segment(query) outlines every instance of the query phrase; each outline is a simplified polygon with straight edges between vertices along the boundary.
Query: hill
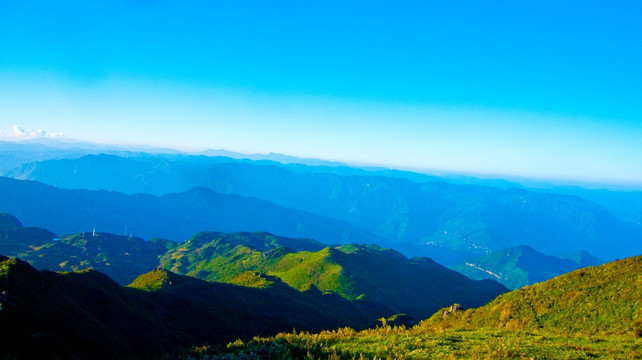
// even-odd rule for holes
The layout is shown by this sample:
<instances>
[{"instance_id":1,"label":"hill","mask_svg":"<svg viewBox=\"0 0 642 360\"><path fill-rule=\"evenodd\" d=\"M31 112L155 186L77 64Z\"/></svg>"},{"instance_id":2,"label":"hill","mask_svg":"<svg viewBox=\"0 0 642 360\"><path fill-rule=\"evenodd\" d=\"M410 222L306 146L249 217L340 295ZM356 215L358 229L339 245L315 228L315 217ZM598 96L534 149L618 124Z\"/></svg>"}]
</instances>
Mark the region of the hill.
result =
<instances>
[{"instance_id":1,"label":"hill","mask_svg":"<svg viewBox=\"0 0 642 360\"><path fill-rule=\"evenodd\" d=\"M294 328L315 331L347 325L361 327L371 324L374 316L385 314L386 310L371 306L364 302L351 302L335 295L325 295L315 291L302 293L291 288L274 278L269 279L270 285L260 289L209 282L173 274L163 270L155 270L136 279L130 287L123 287L96 270L62 273L36 270L21 260L0 256L0 336L3 340L3 356L14 358L73 358L100 359L144 357L155 357L162 353L175 352L183 347L222 343L238 339L248 339L258 334L266 335Z\"/></svg>"},{"instance_id":2,"label":"hill","mask_svg":"<svg viewBox=\"0 0 642 360\"><path fill-rule=\"evenodd\" d=\"M68 235L42 242L33 242L29 237L8 239L8 243L23 248L21 252L8 254L20 257L39 269L59 271L77 271L91 268L104 273L121 284L128 284L138 276L160 266L177 273L207 280L261 288L274 282L266 280L273 277L299 291L312 291L335 294L349 300L364 300L390 310L388 316L397 313L407 313L417 319L427 316L439 308L454 301L459 301L468 306L482 305L507 289L492 281L473 281L426 258L408 259L396 251L372 245L355 245L331 246L309 239L299 239L277 236L266 232L244 233L201 232L179 245L168 240L154 239L148 241L138 238L98 232Z\"/></svg>"},{"instance_id":3,"label":"hill","mask_svg":"<svg viewBox=\"0 0 642 360\"><path fill-rule=\"evenodd\" d=\"M24 223L49 229L57 234L71 234L96 229L102 232L120 234L126 229L135 235L147 239L158 237L181 241L200 231L211 230L228 232L245 231L267 231L297 238L311 238L330 243L355 242L376 242L379 238L342 221L311 214L304 211L281 207L266 201L234 195L221 194L204 188L196 188L184 193L170 194L159 197L144 194L130 195L106 191L66 190L31 181L17 180L0 177L0 211L14 214Z\"/></svg>"},{"instance_id":4,"label":"hill","mask_svg":"<svg viewBox=\"0 0 642 360\"><path fill-rule=\"evenodd\" d=\"M4 253L9 255L18 256L38 269L57 271L77 271L90 268L104 273L120 284L125 285L133 281L137 276L152 270L158 266L159 257L177 244L173 242L156 238L149 241L134 237L120 236L100 232L94 233L83 233L63 236L58 239L18 254Z\"/></svg>"},{"instance_id":5,"label":"hill","mask_svg":"<svg viewBox=\"0 0 642 360\"><path fill-rule=\"evenodd\" d=\"M186 191L196 186L222 193L262 199L282 207L296 209L327 218L339 219L378 237L377 241L349 241L354 242L375 242L379 245L394 248L408 255L428 256L443 264L456 264L471 257L519 245L537 246L539 250L549 254L562 253L584 249L610 260L639 253L642 249L639 240L639 226L633 226L630 218L621 220L601 206L576 196L530 191L513 187L497 187L450 183L443 179L405 172L369 171L341 166L312 166L197 156L144 155L127 158L103 155L91 156L72 160L52 160L29 164L10 173L15 178L34 179L63 187L122 191L128 193L150 192L159 195ZM604 203L619 214L628 213L615 205L637 200L636 194L624 194ZM265 228L237 229L224 230L265 230L287 235L295 234ZM339 242L317 236L303 235L328 242Z\"/></svg>"},{"instance_id":6,"label":"hill","mask_svg":"<svg viewBox=\"0 0 642 360\"><path fill-rule=\"evenodd\" d=\"M417 319L430 315L437 309L454 301L459 301L469 306L480 306L507 289L492 281L473 281L426 258L408 259L396 251L372 245L348 245L320 248L317 242L312 249L308 243L301 244L291 239L276 238L266 233L242 234L200 233L170 250L160 260L161 266L174 272L203 279L249 285L242 275L248 271L275 276L294 288L304 292L311 288L338 294L349 300L363 299L388 305L396 313L407 313Z\"/></svg>"},{"instance_id":7,"label":"hill","mask_svg":"<svg viewBox=\"0 0 642 360\"><path fill-rule=\"evenodd\" d=\"M632 333L638 329L642 320L642 289L639 285L642 278L642 255L612 262L596 267L583 268L547 281L529 286L522 289L501 295L486 306L466 311L451 319L441 320L449 325L467 328L496 327L531 330L543 329L550 332L563 333L612 334L621 334Z\"/></svg>"},{"instance_id":8,"label":"hill","mask_svg":"<svg viewBox=\"0 0 642 360\"><path fill-rule=\"evenodd\" d=\"M450 267L472 279L492 279L511 289L517 289L523 286L547 280L585 266L599 265L599 260L584 251L566 255L576 260L545 255L528 246L519 246L494 252L490 254L471 258L464 263Z\"/></svg>"},{"instance_id":9,"label":"hill","mask_svg":"<svg viewBox=\"0 0 642 360\"><path fill-rule=\"evenodd\" d=\"M76 271L91 268L104 273L122 285L129 284L138 276L158 267L160 258L178 244L172 241L156 238L146 241L138 237L122 236L100 232L80 233L59 237L44 229L23 227L16 218L8 214L0 213L0 218L9 226L19 225L21 227L0 229L0 253L10 256L19 257L39 269L55 271ZM242 244L263 250L285 247L296 250L315 251L323 249L326 245L311 239L298 239L282 237L263 232L249 233L242 232L229 234L212 232L196 235L194 239L205 236L218 236Z\"/></svg>"},{"instance_id":10,"label":"hill","mask_svg":"<svg viewBox=\"0 0 642 360\"><path fill-rule=\"evenodd\" d=\"M274 283L273 279L297 290L336 294L348 300L364 300L385 309L387 316L397 313L407 313L418 319L427 316L439 308L456 300L470 306L482 305L507 289L492 281L473 281L426 258L408 259L396 251L372 245L347 245L330 247L314 240L282 237L263 232L248 233L244 232L236 233L202 232L180 244L160 239L145 240L138 238L98 232L75 234L40 242L27 237L8 239L7 243L20 247L22 251L8 254L20 257L39 269L59 271L77 271L90 268L103 272L121 284L128 284L138 276L160 266L174 272L206 280L230 283L245 286L263 288Z\"/></svg>"},{"instance_id":11,"label":"hill","mask_svg":"<svg viewBox=\"0 0 642 360\"><path fill-rule=\"evenodd\" d=\"M0 230L3 230L19 228L23 228L23 226L21 222L16 218L12 215L5 213L0 213Z\"/></svg>"},{"instance_id":12,"label":"hill","mask_svg":"<svg viewBox=\"0 0 642 360\"><path fill-rule=\"evenodd\" d=\"M4 228L0 227L0 254L21 258L40 270L63 271L77 271L90 268L103 272L119 283L124 285L128 284L139 275L157 267L159 257L177 244L171 241L155 238L148 241L136 237L120 236L102 232L73 234L60 237L45 229L24 227L14 216L4 213L0 213L0 219L5 224Z\"/></svg>"},{"instance_id":13,"label":"hill","mask_svg":"<svg viewBox=\"0 0 642 360\"><path fill-rule=\"evenodd\" d=\"M608 263L600 266L580 269L549 280L501 295L485 306L466 310L457 305L441 309L430 318L411 328L383 323L379 328L357 331L347 328L313 334L303 333L283 333L271 338L256 338L251 341L231 343L227 349L197 349L189 353L196 359L242 359L243 354L254 353L265 359L291 358L298 359L402 358L417 359L467 358L564 359L606 358L611 359L632 359L642 357L642 288L639 283L642 276L642 255Z\"/></svg>"}]
</instances>

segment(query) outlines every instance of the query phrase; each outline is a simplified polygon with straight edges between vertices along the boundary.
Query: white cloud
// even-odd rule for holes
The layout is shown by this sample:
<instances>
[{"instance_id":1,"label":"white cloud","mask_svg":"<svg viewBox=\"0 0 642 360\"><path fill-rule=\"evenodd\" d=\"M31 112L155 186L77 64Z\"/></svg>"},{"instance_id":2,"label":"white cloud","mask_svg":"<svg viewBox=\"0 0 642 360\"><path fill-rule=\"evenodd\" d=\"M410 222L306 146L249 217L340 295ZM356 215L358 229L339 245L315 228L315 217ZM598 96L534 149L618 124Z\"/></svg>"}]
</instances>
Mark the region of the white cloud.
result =
<instances>
[{"instance_id":1,"label":"white cloud","mask_svg":"<svg viewBox=\"0 0 642 360\"><path fill-rule=\"evenodd\" d=\"M47 138L60 137L64 135L63 132L55 133L51 133L41 129L31 130L25 130L17 125L13 125L14 136L20 138Z\"/></svg>"},{"instance_id":2,"label":"white cloud","mask_svg":"<svg viewBox=\"0 0 642 360\"><path fill-rule=\"evenodd\" d=\"M26 132L23 129L16 125L13 125L14 136L19 137L26 136Z\"/></svg>"}]
</instances>

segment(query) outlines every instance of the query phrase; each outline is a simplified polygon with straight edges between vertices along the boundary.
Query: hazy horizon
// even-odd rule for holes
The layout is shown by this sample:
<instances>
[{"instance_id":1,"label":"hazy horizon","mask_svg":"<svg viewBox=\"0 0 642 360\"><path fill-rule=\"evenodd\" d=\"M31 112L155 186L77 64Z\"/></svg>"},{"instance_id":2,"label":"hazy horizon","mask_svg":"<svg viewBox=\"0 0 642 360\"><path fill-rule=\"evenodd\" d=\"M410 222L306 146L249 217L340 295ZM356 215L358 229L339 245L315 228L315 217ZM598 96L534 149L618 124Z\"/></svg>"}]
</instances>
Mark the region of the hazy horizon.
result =
<instances>
[{"instance_id":1,"label":"hazy horizon","mask_svg":"<svg viewBox=\"0 0 642 360\"><path fill-rule=\"evenodd\" d=\"M596 2L579 5L554 2L508 4L501 2L424 3L330 2L321 4L241 2L229 4L118 1L98 4L66 1L51 3L4 3L0 5L0 139L58 138L127 146L144 145L190 151L221 149L246 154L275 153L356 164L463 174L642 186L642 80L642 30L636 15L642 8L638 3L603 4Z\"/></svg>"},{"instance_id":2,"label":"hazy horizon","mask_svg":"<svg viewBox=\"0 0 642 360\"><path fill-rule=\"evenodd\" d=\"M145 152L152 154L172 154L216 156L228 156L239 159L271 160L286 164L291 163L305 164L311 162L310 166L320 165L325 166L345 166L366 169L383 169L405 171L448 179L457 179L464 180L465 178L506 181L532 188L545 189L551 187L578 187L588 189L604 189L614 191L642 191L642 183L635 183L599 181L529 176L517 176L509 174L493 173L480 173L461 171L462 172L431 168L404 167L393 164L378 164L359 162L347 162L315 157L298 157L287 154L270 152L266 153L243 153L231 151L224 149L207 149L188 151L166 147L157 147L144 144L133 145L121 144L97 143L69 138L62 136L54 137L36 137L28 138L8 137L0 138L0 142L42 144L54 147L68 148L72 147L101 149L106 151Z\"/></svg>"}]
</instances>

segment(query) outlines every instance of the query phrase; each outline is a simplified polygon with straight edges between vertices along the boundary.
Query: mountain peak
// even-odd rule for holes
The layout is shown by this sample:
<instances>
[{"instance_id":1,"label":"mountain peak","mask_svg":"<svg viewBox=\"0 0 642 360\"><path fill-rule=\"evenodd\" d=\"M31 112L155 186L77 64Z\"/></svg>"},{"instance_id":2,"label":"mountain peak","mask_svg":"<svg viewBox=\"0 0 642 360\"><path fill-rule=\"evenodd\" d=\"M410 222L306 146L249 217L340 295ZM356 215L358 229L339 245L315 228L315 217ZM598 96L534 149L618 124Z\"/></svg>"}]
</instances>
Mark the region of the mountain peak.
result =
<instances>
[{"instance_id":1,"label":"mountain peak","mask_svg":"<svg viewBox=\"0 0 642 360\"><path fill-rule=\"evenodd\" d=\"M168 270L160 268L158 268L139 276L128 286L134 288L151 292L166 289L171 287L198 280L176 274Z\"/></svg>"}]
</instances>

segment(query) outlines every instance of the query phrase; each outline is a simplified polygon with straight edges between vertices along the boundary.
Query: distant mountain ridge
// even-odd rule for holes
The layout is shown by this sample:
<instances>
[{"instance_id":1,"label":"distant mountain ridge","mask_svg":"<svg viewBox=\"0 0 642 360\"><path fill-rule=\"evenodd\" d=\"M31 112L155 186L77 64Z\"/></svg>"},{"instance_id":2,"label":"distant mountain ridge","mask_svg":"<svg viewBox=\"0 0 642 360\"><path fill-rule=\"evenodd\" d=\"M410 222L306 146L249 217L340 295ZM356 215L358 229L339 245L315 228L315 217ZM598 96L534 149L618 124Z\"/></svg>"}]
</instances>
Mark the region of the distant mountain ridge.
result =
<instances>
[{"instance_id":1,"label":"distant mountain ridge","mask_svg":"<svg viewBox=\"0 0 642 360\"><path fill-rule=\"evenodd\" d=\"M190 189L197 185L222 193L262 199L277 205L339 220L378 237L378 244L397 249L408 255L430 256L442 263L454 264L473 256L524 244L538 247L547 253L560 253L584 249L609 259L631 255L642 249L639 239L642 232L629 222L624 223L598 204L573 196L529 191L517 188L454 184L427 175L381 170L373 171L337 166L311 166L199 156L156 156L147 154L134 159L102 155L72 160L48 161L30 164L11 173L14 177L36 179L60 186L73 188L108 189L132 193L148 192L160 195Z\"/></svg>"},{"instance_id":2,"label":"distant mountain ridge","mask_svg":"<svg viewBox=\"0 0 642 360\"><path fill-rule=\"evenodd\" d=\"M579 250L577 251L560 254L556 254L555 257L563 259L567 259L571 260L577 264L578 268L582 268L590 266L597 266L601 265L606 262L583 250Z\"/></svg>"},{"instance_id":3,"label":"distant mountain ridge","mask_svg":"<svg viewBox=\"0 0 642 360\"><path fill-rule=\"evenodd\" d=\"M205 188L196 188L184 193L171 194L158 197L144 194L128 195L116 192L60 189L37 182L0 177L0 212L12 213L26 223L62 234L76 233L96 229L100 232L122 234L126 230L136 236L149 239L159 237L180 241L188 238L198 231L211 230L227 232L244 231L266 231L292 237L312 238L329 243L344 243L348 242L371 243L380 241L378 237L345 222L275 205L267 201L235 195L221 194Z\"/></svg>"}]
</instances>

